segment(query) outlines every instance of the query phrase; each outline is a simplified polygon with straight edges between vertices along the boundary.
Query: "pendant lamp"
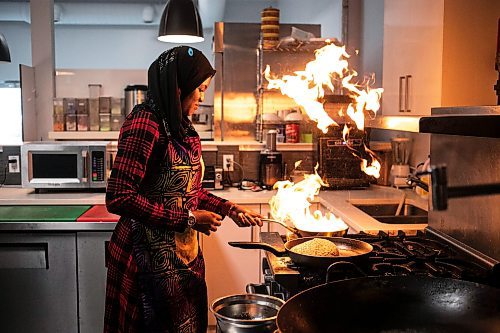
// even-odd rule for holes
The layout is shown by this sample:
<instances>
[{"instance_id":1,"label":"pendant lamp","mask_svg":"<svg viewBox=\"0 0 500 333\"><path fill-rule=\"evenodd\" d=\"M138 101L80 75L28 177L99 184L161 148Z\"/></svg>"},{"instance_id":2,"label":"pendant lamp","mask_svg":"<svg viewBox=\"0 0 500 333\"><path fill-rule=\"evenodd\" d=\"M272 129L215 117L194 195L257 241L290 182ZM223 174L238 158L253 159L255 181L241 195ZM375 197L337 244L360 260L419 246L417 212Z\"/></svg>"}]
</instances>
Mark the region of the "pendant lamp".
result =
<instances>
[{"instance_id":1,"label":"pendant lamp","mask_svg":"<svg viewBox=\"0 0 500 333\"><path fill-rule=\"evenodd\" d=\"M0 33L0 61L9 62L11 62L11 59L9 50L7 42L4 36Z\"/></svg>"},{"instance_id":2,"label":"pendant lamp","mask_svg":"<svg viewBox=\"0 0 500 333\"><path fill-rule=\"evenodd\" d=\"M160 23L159 29L158 40L165 42L176 43L195 43L204 41L202 22L197 7L192 0L169 0L163 12Z\"/></svg>"}]
</instances>

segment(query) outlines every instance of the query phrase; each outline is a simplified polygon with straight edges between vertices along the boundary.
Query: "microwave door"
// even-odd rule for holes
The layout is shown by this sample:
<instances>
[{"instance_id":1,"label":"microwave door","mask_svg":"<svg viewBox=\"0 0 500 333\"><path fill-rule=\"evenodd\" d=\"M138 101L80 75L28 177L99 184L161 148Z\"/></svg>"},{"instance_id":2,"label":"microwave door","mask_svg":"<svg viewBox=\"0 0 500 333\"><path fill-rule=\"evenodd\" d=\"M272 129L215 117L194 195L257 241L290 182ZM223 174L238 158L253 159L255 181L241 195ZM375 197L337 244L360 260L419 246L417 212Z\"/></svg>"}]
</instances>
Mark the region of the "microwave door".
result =
<instances>
[{"instance_id":1,"label":"microwave door","mask_svg":"<svg viewBox=\"0 0 500 333\"><path fill-rule=\"evenodd\" d=\"M34 150L28 152L29 173L28 177L29 187L40 188L88 188L88 151L80 149L68 149L63 151L38 151Z\"/></svg>"}]
</instances>

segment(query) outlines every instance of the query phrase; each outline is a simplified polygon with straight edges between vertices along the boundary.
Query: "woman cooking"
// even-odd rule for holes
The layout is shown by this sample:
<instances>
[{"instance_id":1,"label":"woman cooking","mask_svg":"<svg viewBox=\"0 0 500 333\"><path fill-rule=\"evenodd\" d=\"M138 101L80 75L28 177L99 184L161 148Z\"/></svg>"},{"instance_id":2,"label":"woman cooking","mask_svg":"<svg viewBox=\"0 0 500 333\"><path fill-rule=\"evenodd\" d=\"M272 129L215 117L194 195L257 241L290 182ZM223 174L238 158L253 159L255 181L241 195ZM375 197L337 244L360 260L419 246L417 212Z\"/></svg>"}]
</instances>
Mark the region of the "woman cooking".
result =
<instances>
[{"instance_id":1,"label":"woman cooking","mask_svg":"<svg viewBox=\"0 0 500 333\"><path fill-rule=\"evenodd\" d=\"M209 235L220 227L224 216L228 216L240 227L262 225L261 216L212 194L201 187L204 166L202 158L200 139L188 117L196 111L215 72L206 57L199 51L191 47L182 46L163 52L148 70L148 94L145 102L135 107L122 126L118 142L118 151L107 187L106 202L109 211L121 216L109 244L109 250L104 332L201 332L205 333L207 328L207 292L204 277L204 260L198 244L197 231Z\"/></svg>"}]
</instances>

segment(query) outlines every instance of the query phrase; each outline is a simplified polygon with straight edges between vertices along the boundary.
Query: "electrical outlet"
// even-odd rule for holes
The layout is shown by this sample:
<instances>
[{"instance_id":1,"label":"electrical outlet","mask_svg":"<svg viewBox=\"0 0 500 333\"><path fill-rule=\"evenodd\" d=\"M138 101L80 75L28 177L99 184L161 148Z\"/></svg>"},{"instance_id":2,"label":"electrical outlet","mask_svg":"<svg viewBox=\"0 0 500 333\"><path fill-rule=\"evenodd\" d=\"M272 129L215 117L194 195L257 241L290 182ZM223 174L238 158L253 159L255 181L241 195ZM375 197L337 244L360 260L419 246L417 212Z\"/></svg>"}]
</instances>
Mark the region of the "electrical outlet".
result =
<instances>
[{"instance_id":1,"label":"electrical outlet","mask_svg":"<svg viewBox=\"0 0 500 333\"><path fill-rule=\"evenodd\" d=\"M20 167L19 156L17 155L10 155L12 156L8 156L8 172L11 173L19 173L20 171Z\"/></svg>"},{"instance_id":2,"label":"electrical outlet","mask_svg":"<svg viewBox=\"0 0 500 333\"><path fill-rule=\"evenodd\" d=\"M226 171L234 171L234 155L232 154L224 154L223 157L223 170Z\"/></svg>"}]
</instances>

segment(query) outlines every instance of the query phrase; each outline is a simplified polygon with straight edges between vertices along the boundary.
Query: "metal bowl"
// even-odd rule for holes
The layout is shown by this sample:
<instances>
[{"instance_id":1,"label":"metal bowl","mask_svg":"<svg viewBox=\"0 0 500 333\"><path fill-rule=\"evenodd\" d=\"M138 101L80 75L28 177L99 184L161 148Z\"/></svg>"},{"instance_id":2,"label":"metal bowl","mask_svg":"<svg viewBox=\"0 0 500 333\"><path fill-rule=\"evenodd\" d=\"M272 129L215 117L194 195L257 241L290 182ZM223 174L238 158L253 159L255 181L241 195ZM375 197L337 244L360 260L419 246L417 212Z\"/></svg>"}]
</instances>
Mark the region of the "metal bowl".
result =
<instances>
[{"instance_id":1,"label":"metal bowl","mask_svg":"<svg viewBox=\"0 0 500 333\"><path fill-rule=\"evenodd\" d=\"M217 332L237 333L244 332L262 333L267 332L273 332L276 328L276 319L278 311L285 302L278 298L270 296L257 294L237 294L223 297L215 300L211 305L210 309L216 318L217 322Z\"/></svg>"}]
</instances>

